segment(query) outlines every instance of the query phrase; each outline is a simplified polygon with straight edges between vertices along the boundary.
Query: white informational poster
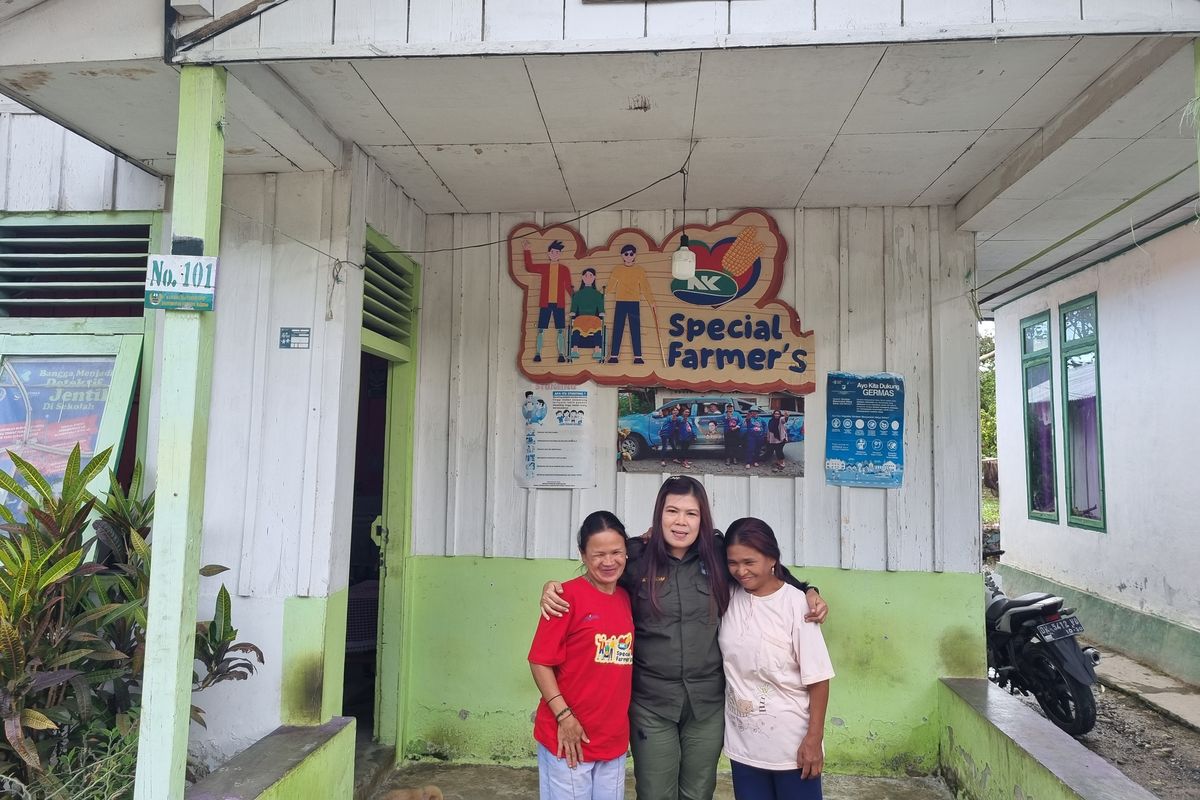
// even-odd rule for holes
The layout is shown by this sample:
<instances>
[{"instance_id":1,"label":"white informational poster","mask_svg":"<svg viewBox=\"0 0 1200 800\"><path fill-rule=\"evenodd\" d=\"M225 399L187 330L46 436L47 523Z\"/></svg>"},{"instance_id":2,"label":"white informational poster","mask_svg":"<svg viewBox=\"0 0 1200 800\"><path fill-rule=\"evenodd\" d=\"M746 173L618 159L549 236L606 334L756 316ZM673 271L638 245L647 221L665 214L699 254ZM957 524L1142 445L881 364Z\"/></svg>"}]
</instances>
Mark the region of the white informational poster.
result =
<instances>
[{"instance_id":1,"label":"white informational poster","mask_svg":"<svg viewBox=\"0 0 1200 800\"><path fill-rule=\"evenodd\" d=\"M519 486L530 488L591 488L595 486L595 464L593 391L586 387L527 384L516 399L520 409L520 420L516 476Z\"/></svg>"}]
</instances>

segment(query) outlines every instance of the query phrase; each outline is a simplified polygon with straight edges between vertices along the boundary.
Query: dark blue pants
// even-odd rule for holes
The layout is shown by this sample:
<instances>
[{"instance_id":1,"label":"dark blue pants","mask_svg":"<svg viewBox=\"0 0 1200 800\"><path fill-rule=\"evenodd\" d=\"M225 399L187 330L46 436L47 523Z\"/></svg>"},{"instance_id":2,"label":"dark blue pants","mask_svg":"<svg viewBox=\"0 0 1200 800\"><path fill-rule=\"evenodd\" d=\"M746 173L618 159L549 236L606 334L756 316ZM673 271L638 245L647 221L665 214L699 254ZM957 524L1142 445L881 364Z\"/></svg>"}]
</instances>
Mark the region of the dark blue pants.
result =
<instances>
[{"instance_id":1,"label":"dark blue pants","mask_svg":"<svg viewBox=\"0 0 1200 800\"><path fill-rule=\"evenodd\" d=\"M802 780L800 770L767 770L747 765L731 760L733 785L736 800L823 800L821 776Z\"/></svg>"},{"instance_id":2,"label":"dark blue pants","mask_svg":"<svg viewBox=\"0 0 1200 800\"><path fill-rule=\"evenodd\" d=\"M625 327L629 328L633 352L635 357L641 357L640 301L615 301L614 330L610 354L614 359L619 355Z\"/></svg>"}]
</instances>

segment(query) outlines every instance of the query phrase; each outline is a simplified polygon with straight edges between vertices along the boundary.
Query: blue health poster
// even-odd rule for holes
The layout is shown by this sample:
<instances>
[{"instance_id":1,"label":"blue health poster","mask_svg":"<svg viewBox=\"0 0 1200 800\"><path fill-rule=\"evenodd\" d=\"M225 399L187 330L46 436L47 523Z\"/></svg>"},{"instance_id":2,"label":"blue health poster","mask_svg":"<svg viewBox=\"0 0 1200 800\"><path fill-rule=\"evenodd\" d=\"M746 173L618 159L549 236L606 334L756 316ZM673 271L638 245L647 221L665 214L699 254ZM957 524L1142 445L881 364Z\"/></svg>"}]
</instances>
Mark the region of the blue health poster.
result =
<instances>
[{"instance_id":1,"label":"blue health poster","mask_svg":"<svg viewBox=\"0 0 1200 800\"><path fill-rule=\"evenodd\" d=\"M899 488L903 478L904 389L902 376L890 373L866 375L834 372L828 374L827 392L826 479L830 485L885 488Z\"/></svg>"}]
</instances>

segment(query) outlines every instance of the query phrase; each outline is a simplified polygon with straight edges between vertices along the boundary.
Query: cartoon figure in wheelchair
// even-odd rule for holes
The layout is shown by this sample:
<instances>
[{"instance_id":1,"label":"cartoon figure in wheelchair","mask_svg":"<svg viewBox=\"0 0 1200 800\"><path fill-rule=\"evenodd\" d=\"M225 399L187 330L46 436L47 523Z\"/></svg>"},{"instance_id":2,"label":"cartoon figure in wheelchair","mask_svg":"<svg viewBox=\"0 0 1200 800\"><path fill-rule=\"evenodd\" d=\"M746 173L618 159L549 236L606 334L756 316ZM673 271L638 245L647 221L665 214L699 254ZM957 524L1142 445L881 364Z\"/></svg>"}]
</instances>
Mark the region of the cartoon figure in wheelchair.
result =
<instances>
[{"instance_id":1,"label":"cartoon figure in wheelchair","mask_svg":"<svg viewBox=\"0 0 1200 800\"><path fill-rule=\"evenodd\" d=\"M605 320L605 294L596 288L596 269L589 267L583 270L580 286L573 294L570 308L569 361L581 358L580 350L592 349L592 359L602 363L606 355L607 331Z\"/></svg>"}]
</instances>

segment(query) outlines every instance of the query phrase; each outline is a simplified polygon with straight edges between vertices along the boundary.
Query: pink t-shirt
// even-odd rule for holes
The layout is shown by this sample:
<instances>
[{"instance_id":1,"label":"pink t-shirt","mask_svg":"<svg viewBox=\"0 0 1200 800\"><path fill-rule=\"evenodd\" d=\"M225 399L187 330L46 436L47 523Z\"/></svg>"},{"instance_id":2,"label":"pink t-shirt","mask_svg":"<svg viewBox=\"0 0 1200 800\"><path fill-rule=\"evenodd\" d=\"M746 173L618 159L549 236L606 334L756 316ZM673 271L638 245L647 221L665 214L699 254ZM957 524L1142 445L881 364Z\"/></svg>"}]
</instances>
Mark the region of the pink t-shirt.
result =
<instances>
[{"instance_id":1,"label":"pink t-shirt","mask_svg":"<svg viewBox=\"0 0 1200 800\"><path fill-rule=\"evenodd\" d=\"M809 726L809 694L806 686L833 678L834 672L819 624L803 621L809 610L804 594L788 583L768 597L753 596L738 586L733 591L729 607L720 623L719 640L727 683L724 751L730 759L762 769L779 770L798 769L797 752Z\"/></svg>"}]
</instances>

